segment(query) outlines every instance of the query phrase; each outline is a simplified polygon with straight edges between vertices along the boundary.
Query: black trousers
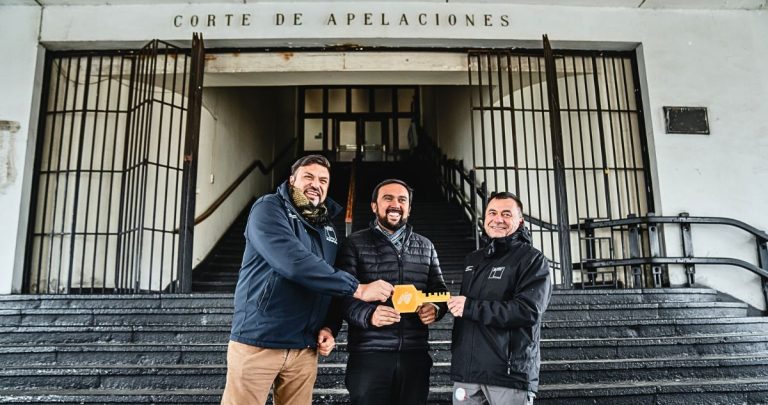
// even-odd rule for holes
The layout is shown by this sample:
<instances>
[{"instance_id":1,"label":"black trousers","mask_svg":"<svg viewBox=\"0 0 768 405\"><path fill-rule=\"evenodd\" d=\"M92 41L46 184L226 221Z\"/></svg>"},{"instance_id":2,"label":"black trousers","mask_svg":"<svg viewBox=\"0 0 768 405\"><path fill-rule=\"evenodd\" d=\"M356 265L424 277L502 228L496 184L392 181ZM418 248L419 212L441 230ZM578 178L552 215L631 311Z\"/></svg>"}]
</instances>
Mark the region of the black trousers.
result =
<instances>
[{"instance_id":1,"label":"black trousers","mask_svg":"<svg viewBox=\"0 0 768 405\"><path fill-rule=\"evenodd\" d=\"M347 365L345 383L350 395L351 405L425 405L428 399L430 370L433 363L431 358L426 351L411 351L409 352L378 352L350 353Z\"/></svg>"}]
</instances>

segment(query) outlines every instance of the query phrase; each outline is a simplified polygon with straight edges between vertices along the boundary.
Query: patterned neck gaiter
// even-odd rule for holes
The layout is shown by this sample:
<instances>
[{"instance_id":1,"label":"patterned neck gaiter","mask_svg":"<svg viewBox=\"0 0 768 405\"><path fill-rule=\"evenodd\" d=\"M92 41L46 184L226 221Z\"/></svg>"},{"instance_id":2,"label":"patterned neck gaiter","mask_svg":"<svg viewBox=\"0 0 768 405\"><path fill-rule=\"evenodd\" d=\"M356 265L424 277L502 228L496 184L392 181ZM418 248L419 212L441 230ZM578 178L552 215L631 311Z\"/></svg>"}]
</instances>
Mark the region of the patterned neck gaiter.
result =
<instances>
[{"instance_id":1,"label":"patterned neck gaiter","mask_svg":"<svg viewBox=\"0 0 768 405\"><path fill-rule=\"evenodd\" d=\"M315 226L324 224L328 222L328 214L326 205L322 203L317 206L314 206L301 190L293 186L289 186L292 203L296 208L300 215L306 219L311 224Z\"/></svg>"}]
</instances>

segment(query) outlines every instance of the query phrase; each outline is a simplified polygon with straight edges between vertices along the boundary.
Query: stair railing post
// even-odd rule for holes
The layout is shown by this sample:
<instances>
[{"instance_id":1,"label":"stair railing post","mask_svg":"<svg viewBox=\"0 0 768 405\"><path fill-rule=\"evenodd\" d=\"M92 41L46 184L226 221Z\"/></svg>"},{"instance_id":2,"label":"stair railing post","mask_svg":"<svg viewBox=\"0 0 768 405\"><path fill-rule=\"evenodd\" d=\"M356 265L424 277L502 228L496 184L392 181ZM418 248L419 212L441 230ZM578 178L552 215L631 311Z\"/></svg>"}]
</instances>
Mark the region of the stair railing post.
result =
<instances>
[{"instance_id":1,"label":"stair railing post","mask_svg":"<svg viewBox=\"0 0 768 405\"><path fill-rule=\"evenodd\" d=\"M596 250L595 231L592 225L595 219L591 218L585 218L584 221L585 227L584 231L586 236L584 237L587 260L592 260L601 259L601 257L597 257ZM585 281L594 287L597 277L598 268L591 268L586 270L587 280ZM584 281L582 283L582 288L585 288ZM582 276L584 273L584 269L582 269Z\"/></svg>"},{"instance_id":2,"label":"stair railing post","mask_svg":"<svg viewBox=\"0 0 768 405\"><path fill-rule=\"evenodd\" d=\"M448 176L449 168L447 159L447 155L442 155L440 159L441 161L441 172L444 194L446 198L446 201L450 202L451 197L450 196L450 190L448 182Z\"/></svg>"},{"instance_id":3,"label":"stair railing post","mask_svg":"<svg viewBox=\"0 0 768 405\"><path fill-rule=\"evenodd\" d=\"M658 224L654 222L648 224L650 255L653 258L657 258L661 256L661 244ZM658 288L662 287L662 270L660 265L656 264L651 266L651 274L654 288ZM648 212L648 217L651 218L656 214Z\"/></svg>"},{"instance_id":4,"label":"stair railing post","mask_svg":"<svg viewBox=\"0 0 768 405\"><path fill-rule=\"evenodd\" d=\"M464 170L464 165L463 160L459 160L456 165L454 173L456 177L454 179L456 185L457 183L458 190L457 194L457 198L461 201L466 201L466 195L464 185L464 180L462 175Z\"/></svg>"},{"instance_id":5,"label":"stair railing post","mask_svg":"<svg viewBox=\"0 0 768 405\"><path fill-rule=\"evenodd\" d=\"M476 237L476 248L479 249L479 245L480 235L483 230L482 225L482 221L484 217L486 208L488 203L488 194L487 185L486 181L483 181L480 186L480 190L481 208L479 213L479 217L477 221L475 221Z\"/></svg>"},{"instance_id":6,"label":"stair railing post","mask_svg":"<svg viewBox=\"0 0 768 405\"><path fill-rule=\"evenodd\" d=\"M687 222L680 222L682 246L683 250L683 256L687 258L691 258L694 256L693 251L691 229L691 224ZM687 287L693 287L695 283L695 265L687 263L688 264L684 264L685 271L687 278ZM689 217L689 213L683 212L678 215L681 219Z\"/></svg>"},{"instance_id":7,"label":"stair railing post","mask_svg":"<svg viewBox=\"0 0 768 405\"><path fill-rule=\"evenodd\" d=\"M758 261L760 268L768 271L768 240L760 239L758 238L756 242L757 244L757 251ZM768 278L762 276L762 288L764 296L768 307Z\"/></svg>"},{"instance_id":8,"label":"stair railing post","mask_svg":"<svg viewBox=\"0 0 768 405\"><path fill-rule=\"evenodd\" d=\"M482 203L481 211L483 215L484 215L487 205L489 196L486 181L482 181L480 189L481 195L480 195Z\"/></svg>"},{"instance_id":9,"label":"stair railing post","mask_svg":"<svg viewBox=\"0 0 768 405\"><path fill-rule=\"evenodd\" d=\"M633 224L629 226L629 242L630 258L641 258L641 247L640 228L639 224ZM631 266L633 283L632 288L640 288L644 287L642 277L642 266L638 264ZM627 217L631 219L638 217L634 214L631 214Z\"/></svg>"}]
</instances>

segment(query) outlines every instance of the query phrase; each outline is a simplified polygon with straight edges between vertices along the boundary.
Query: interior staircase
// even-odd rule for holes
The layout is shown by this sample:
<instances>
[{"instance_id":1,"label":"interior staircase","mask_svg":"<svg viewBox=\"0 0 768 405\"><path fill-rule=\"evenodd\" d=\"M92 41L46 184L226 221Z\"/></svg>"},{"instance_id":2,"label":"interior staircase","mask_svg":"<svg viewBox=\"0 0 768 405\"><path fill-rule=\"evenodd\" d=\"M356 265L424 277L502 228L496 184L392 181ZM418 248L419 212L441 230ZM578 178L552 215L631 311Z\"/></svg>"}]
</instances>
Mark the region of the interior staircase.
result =
<instances>
[{"instance_id":1,"label":"interior staircase","mask_svg":"<svg viewBox=\"0 0 768 405\"><path fill-rule=\"evenodd\" d=\"M227 342L231 323L234 284L242 252L242 235L247 209L206 262L206 266L196 270L195 286L196 294L92 295L0 295L0 403L70 404L183 403L218 404L225 379ZM752 316L748 306L705 288L634 290L556 290L543 325L541 388L535 404L768 404L768 317ZM458 206L443 199L427 167L417 162L361 164L357 173L358 190L354 228L363 228L372 217L369 205L372 186L383 178L398 177L407 180L415 189L411 221L415 230L434 241L450 291L458 292L463 257L474 248L470 225ZM453 318L449 315L431 327L430 338L434 362L430 392L431 404L449 404L451 399L450 362L450 335ZM314 404L342 404L348 401L343 379L346 356L346 329L342 329L335 352L320 361ZM336 175L337 188L346 188Z\"/></svg>"}]
</instances>

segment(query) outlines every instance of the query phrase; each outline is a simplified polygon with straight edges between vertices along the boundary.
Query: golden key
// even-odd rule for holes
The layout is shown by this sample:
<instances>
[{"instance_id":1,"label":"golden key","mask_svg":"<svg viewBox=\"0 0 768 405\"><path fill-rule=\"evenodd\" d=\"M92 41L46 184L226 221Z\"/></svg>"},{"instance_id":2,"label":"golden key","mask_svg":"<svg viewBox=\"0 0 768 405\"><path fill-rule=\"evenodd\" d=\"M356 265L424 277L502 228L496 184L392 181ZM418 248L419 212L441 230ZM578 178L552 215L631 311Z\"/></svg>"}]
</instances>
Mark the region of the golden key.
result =
<instances>
[{"instance_id":1,"label":"golden key","mask_svg":"<svg viewBox=\"0 0 768 405\"><path fill-rule=\"evenodd\" d=\"M428 302L447 302L450 298L450 292L438 293L434 293L426 294L419 290L414 285L410 284L408 285L395 285L392 300L395 309L401 313L411 313L416 312L417 308L421 305Z\"/></svg>"}]
</instances>

